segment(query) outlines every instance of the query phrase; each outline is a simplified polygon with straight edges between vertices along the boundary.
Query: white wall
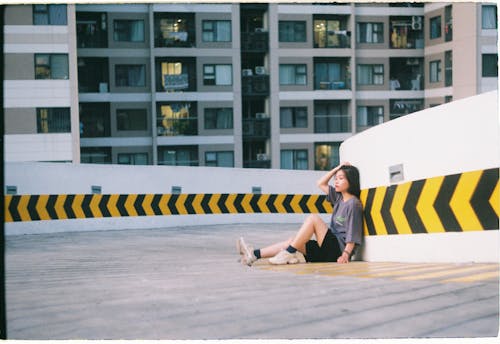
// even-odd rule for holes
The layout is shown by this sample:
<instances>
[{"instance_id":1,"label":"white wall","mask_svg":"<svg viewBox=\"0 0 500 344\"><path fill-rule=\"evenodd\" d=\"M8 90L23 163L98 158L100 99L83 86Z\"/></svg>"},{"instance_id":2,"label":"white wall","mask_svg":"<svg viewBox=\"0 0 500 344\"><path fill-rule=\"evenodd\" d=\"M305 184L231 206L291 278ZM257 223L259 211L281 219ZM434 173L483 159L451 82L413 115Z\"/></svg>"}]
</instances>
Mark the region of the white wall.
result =
<instances>
[{"instance_id":1,"label":"white wall","mask_svg":"<svg viewBox=\"0 0 500 344\"><path fill-rule=\"evenodd\" d=\"M58 133L56 134L21 134L15 135L13 134L4 136L4 158L6 162L27 161L73 161L72 150L72 137L70 133Z\"/></svg>"},{"instance_id":2,"label":"white wall","mask_svg":"<svg viewBox=\"0 0 500 344\"><path fill-rule=\"evenodd\" d=\"M40 163L6 163L5 168L5 185L17 187L17 194L91 194L91 186L101 186L101 194L170 194L173 186L182 186L182 193L252 193L252 187L261 187L262 194L321 194L315 183L325 173L317 171L300 171L198 167L139 166L82 164ZM138 228L159 228L211 224L252 223L290 223L294 226L303 221L308 214L212 214L199 216L191 215L153 216L113 218L81 219L6 223L6 231L7 235L18 234L72 231L111 230ZM329 218L329 214L323 214L325 221Z\"/></svg>"},{"instance_id":3,"label":"white wall","mask_svg":"<svg viewBox=\"0 0 500 344\"><path fill-rule=\"evenodd\" d=\"M390 185L389 166L403 164L404 179L401 183L433 177L485 169L500 167L500 136L497 91L460 100L414 113L372 128L348 139L341 145L340 152L341 160L348 160L359 168L361 177L361 188L365 189ZM363 260L374 261L499 261L499 230L465 233L419 234L406 235L366 236Z\"/></svg>"}]
</instances>

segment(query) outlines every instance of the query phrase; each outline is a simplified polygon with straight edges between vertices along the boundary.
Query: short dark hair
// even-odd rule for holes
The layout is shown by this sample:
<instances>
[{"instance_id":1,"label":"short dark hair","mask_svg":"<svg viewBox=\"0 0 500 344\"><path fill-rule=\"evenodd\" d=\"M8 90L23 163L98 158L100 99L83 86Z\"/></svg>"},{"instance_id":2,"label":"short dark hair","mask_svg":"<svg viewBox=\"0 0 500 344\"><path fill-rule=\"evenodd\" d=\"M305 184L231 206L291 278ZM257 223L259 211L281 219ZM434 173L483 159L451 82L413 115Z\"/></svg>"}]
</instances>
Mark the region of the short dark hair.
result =
<instances>
[{"instance_id":1,"label":"short dark hair","mask_svg":"<svg viewBox=\"0 0 500 344\"><path fill-rule=\"evenodd\" d=\"M340 170L344 171L346 178L347 179L349 184L348 193L352 194L358 198L360 197L360 180L359 171L355 166L349 165L343 165Z\"/></svg>"}]
</instances>

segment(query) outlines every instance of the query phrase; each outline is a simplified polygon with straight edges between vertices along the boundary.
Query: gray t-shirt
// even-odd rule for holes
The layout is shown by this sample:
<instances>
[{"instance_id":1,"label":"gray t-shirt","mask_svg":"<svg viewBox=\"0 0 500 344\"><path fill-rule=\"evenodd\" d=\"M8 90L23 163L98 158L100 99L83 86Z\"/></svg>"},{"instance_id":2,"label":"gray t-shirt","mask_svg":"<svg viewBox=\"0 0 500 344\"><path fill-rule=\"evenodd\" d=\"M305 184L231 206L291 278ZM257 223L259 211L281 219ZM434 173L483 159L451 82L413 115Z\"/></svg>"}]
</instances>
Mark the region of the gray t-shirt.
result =
<instances>
[{"instance_id":1,"label":"gray t-shirt","mask_svg":"<svg viewBox=\"0 0 500 344\"><path fill-rule=\"evenodd\" d=\"M363 221L363 214L362 205L360 201L357 197L353 197L344 203L342 193L337 193L333 187L329 186L328 200L333 206L333 212L329 228L338 239L341 250L343 251L347 242L354 242L356 247L362 244Z\"/></svg>"}]
</instances>

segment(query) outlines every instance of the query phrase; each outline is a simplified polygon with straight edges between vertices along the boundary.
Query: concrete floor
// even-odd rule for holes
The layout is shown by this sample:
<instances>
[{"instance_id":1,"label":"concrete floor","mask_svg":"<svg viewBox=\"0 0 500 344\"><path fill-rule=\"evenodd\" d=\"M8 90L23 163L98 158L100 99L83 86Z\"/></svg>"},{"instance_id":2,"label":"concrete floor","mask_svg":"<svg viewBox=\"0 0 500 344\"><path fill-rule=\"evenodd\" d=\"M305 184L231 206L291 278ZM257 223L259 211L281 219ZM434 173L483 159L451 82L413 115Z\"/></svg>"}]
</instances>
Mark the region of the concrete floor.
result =
<instances>
[{"instance_id":1,"label":"concrete floor","mask_svg":"<svg viewBox=\"0 0 500 344\"><path fill-rule=\"evenodd\" d=\"M355 262L346 267L335 264L304 264L297 266L270 267L263 261L249 268L238 263L235 242L240 235L258 247L289 237L298 228L292 225L270 224L266 225L233 225L173 228L169 229L80 232L15 236L6 237L6 258L7 326L9 339L264 339L454 337L497 337L499 328L499 298L498 265L428 266ZM462 279L472 274L480 277L470 280Z\"/></svg>"}]
</instances>

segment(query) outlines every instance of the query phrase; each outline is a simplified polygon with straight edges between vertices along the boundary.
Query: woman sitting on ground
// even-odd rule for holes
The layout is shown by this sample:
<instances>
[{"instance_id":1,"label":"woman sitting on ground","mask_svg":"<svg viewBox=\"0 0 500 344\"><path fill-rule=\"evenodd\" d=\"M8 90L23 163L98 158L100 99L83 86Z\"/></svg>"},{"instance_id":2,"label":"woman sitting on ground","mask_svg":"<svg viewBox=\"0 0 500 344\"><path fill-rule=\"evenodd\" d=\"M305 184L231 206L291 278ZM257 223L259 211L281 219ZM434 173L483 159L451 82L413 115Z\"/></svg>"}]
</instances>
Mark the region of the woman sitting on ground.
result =
<instances>
[{"instance_id":1,"label":"woman sitting on ground","mask_svg":"<svg viewBox=\"0 0 500 344\"><path fill-rule=\"evenodd\" d=\"M241 262L249 266L261 258L270 258L269 262L276 265L309 262L329 262L348 263L356 248L361 244L362 236L363 214L362 205L359 199L360 193L359 172L357 168L345 162L330 171L317 182L318 187L327 194L327 199L333 206L333 212L329 226L316 214L309 215L306 219L296 235L286 241L280 242L261 249L254 249L246 244L242 237L237 242L237 249L241 256ZM328 183L334 176L334 188ZM316 240L311 240L314 233Z\"/></svg>"}]
</instances>

